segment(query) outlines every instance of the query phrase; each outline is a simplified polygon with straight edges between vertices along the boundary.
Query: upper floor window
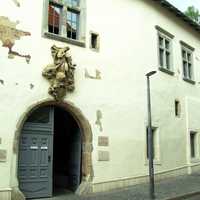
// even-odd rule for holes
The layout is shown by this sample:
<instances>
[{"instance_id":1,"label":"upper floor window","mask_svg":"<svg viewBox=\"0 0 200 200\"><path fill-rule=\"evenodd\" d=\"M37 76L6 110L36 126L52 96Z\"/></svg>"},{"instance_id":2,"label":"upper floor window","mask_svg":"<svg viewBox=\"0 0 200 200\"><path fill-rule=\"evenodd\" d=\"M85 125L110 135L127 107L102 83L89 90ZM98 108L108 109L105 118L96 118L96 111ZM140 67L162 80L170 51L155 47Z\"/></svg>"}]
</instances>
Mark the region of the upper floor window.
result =
<instances>
[{"instance_id":1,"label":"upper floor window","mask_svg":"<svg viewBox=\"0 0 200 200\"><path fill-rule=\"evenodd\" d=\"M65 2L69 5L74 7L79 6L79 0L64 0L64 2Z\"/></svg>"},{"instance_id":2,"label":"upper floor window","mask_svg":"<svg viewBox=\"0 0 200 200\"><path fill-rule=\"evenodd\" d=\"M194 80L193 67L193 50L187 46L183 44L182 45L181 51L182 55L182 62L183 72L183 76L184 80L194 81L192 80Z\"/></svg>"},{"instance_id":3,"label":"upper floor window","mask_svg":"<svg viewBox=\"0 0 200 200\"><path fill-rule=\"evenodd\" d=\"M76 39L74 40L78 39L78 33L79 17L80 13L76 13L78 12L72 10L68 10L67 15L67 37L72 39Z\"/></svg>"},{"instance_id":4,"label":"upper floor window","mask_svg":"<svg viewBox=\"0 0 200 200\"><path fill-rule=\"evenodd\" d=\"M44 35L53 39L64 41L82 46L85 46L85 28L86 10L84 4L85 0L61 0L63 1L57 0L45 0L45 11L46 13L48 11L47 15L44 14L44 16L48 16L44 21L44 28L43 26ZM48 8L47 10L46 8L47 6Z\"/></svg>"},{"instance_id":5,"label":"upper floor window","mask_svg":"<svg viewBox=\"0 0 200 200\"><path fill-rule=\"evenodd\" d=\"M166 72L170 74L173 74L173 70L172 53L172 40L174 36L169 33L161 28L162 27L156 26L156 28L158 31L158 48L159 66L160 70Z\"/></svg>"},{"instance_id":6,"label":"upper floor window","mask_svg":"<svg viewBox=\"0 0 200 200\"><path fill-rule=\"evenodd\" d=\"M171 70L172 64L171 66L172 61L171 54L171 40L163 35L164 34L159 34L159 61L160 67L165 68L168 70Z\"/></svg>"},{"instance_id":7,"label":"upper floor window","mask_svg":"<svg viewBox=\"0 0 200 200\"><path fill-rule=\"evenodd\" d=\"M61 7L51 3L49 4L48 15L48 31L51 33L58 34L60 33L60 29L61 13Z\"/></svg>"}]
</instances>

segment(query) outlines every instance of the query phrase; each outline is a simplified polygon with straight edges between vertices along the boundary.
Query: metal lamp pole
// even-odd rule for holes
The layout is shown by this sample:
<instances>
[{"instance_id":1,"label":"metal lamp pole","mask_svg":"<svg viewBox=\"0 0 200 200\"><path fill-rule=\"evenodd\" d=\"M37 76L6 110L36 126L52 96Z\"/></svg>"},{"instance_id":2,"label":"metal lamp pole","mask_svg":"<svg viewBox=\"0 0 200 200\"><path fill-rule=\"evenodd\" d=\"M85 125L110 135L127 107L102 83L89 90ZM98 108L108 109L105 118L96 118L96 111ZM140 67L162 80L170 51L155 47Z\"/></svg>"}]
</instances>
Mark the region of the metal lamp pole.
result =
<instances>
[{"instance_id":1,"label":"metal lamp pole","mask_svg":"<svg viewBox=\"0 0 200 200\"><path fill-rule=\"evenodd\" d=\"M146 74L147 80L147 99L148 117L148 149L149 167L149 176L150 188L149 186L150 197L151 199L155 199L154 179L154 169L153 156L154 158L153 151L153 139L152 130L151 113L151 104L150 87L150 76L151 76L156 73L156 71L152 71Z\"/></svg>"}]
</instances>

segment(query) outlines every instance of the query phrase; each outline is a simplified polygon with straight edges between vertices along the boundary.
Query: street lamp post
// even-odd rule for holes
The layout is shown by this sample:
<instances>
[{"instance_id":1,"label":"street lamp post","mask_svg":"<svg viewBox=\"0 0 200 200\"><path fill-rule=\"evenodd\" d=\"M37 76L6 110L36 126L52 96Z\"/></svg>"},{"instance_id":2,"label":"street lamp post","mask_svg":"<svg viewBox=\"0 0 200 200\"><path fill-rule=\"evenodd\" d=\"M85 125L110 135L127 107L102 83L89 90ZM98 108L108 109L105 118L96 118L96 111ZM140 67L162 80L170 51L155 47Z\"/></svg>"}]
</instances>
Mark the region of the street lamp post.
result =
<instances>
[{"instance_id":1,"label":"street lamp post","mask_svg":"<svg viewBox=\"0 0 200 200\"><path fill-rule=\"evenodd\" d=\"M153 151L153 138L152 131L151 114L151 104L150 87L150 76L151 76L156 73L156 71L152 71L146 74L147 80L147 99L148 117L148 129L147 127L148 133L148 149L149 167L149 176L150 188L149 186L150 197L151 199L155 199L154 179L154 169L153 156L154 158Z\"/></svg>"}]
</instances>

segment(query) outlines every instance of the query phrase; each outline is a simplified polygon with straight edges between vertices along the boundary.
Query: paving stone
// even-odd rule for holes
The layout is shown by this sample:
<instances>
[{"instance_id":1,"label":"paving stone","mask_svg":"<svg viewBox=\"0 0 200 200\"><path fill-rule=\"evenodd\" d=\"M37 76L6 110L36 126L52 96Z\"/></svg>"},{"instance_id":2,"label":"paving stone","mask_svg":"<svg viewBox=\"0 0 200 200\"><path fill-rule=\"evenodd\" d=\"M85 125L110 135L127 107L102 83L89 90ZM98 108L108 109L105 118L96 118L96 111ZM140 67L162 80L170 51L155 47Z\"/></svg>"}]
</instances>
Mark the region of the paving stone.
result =
<instances>
[{"instance_id":1,"label":"paving stone","mask_svg":"<svg viewBox=\"0 0 200 200\"><path fill-rule=\"evenodd\" d=\"M162 200L173 199L178 196L184 195L190 193L200 192L200 174L195 174L191 175L187 175L173 178L166 179L161 181L157 181L155 185L156 196L156 200ZM147 184L139 184L141 185L137 185L125 188L114 190L107 192L92 194L85 196L78 196L74 195L71 193L67 195L61 195L53 198L43 199L44 200L149 200L149 185ZM180 200L184 200L184 197L181 197Z\"/></svg>"}]
</instances>

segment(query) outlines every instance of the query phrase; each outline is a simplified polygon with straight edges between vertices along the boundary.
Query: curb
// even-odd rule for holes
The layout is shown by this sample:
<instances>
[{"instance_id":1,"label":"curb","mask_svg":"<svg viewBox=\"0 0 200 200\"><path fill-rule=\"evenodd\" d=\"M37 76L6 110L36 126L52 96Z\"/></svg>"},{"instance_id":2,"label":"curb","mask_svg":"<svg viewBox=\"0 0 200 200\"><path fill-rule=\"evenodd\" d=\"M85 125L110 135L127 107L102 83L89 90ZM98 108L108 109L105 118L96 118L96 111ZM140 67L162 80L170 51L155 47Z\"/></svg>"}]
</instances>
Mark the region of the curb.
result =
<instances>
[{"instance_id":1,"label":"curb","mask_svg":"<svg viewBox=\"0 0 200 200\"><path fill-rule=\"evenodd\" d=\"M192 192L184 194L174 197L163 199L164 200L182 200L182 198L187 198L192 197L198 195L200 195L200 191L194 191L196 192Z\"/></svg>"}]
</instances>

